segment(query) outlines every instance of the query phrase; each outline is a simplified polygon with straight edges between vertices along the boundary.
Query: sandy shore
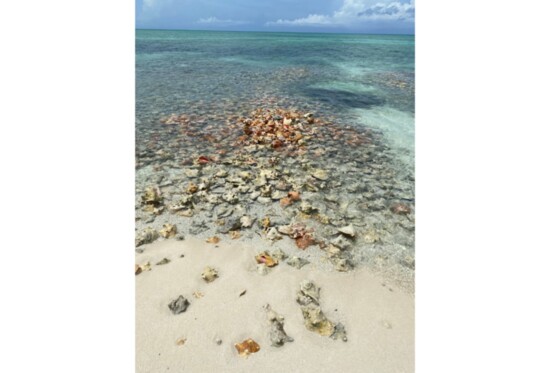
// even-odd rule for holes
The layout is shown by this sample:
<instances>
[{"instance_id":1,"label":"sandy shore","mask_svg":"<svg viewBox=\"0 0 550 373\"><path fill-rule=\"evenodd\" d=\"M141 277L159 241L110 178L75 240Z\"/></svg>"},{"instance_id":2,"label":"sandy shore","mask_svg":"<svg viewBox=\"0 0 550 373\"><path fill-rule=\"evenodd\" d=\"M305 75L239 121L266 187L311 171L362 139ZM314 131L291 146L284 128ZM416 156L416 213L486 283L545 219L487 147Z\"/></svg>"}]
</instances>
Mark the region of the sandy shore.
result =
<instances>
[{"instance_id":1,"label":"sandy shore","mask_svg":"<svg viewBox=\"0 0 550 373\"><path fill-rule=\"evenodd\" d=\"M414 372L414 295L405 292L363 269L347 273L320 271L311 264L298 270L282 262L266 275L257 273L254 255L270 247L257 248L244 246L238 241L223 241L216 245L193 239L183 241L167 240L144 246L145 252L136 255L136 264L150 262L152 269L136 276L136 372L182 371L191 372L375 372ZM314 281L321 289L321 308L329 320L345 324L348 342L323 337L306 329L299 305L294 301L301 282L306 279ZM269 325L263 305L268 304L285 319L284 331L295 340L280 347L272 347L269 338ZM251 337L261 346L261 350L245 359L237 354L234 344ZM174 316L167 305L181 294L191 302L186 312ZM202 269L208 265L219 270L219 278L207 284L201 277ZM166 257L172 261L164 266L154 264ZM203 293L202 298L193 297L194 292ZM186 343L179 345L175 342L183 338ZM221 345L216 344L216 339L222 339Z\"/></svg>"}]
</instances>

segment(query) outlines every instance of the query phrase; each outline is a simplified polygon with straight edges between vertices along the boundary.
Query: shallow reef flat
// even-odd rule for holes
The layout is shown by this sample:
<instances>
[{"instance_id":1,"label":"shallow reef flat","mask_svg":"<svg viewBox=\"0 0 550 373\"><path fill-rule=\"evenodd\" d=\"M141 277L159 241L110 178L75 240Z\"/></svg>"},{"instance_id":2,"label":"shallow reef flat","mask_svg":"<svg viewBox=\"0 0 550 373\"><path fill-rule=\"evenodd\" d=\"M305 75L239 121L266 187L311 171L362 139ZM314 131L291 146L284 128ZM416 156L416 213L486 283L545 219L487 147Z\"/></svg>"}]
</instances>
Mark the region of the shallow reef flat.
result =
<instances>
[{"instance_id":1,"label":"shallow reef flat","mask_svg":"<svg viewBox=\"0 0 550 373\"><path fill-rule=\"evenodd\" d=\"M380 134L368 129L341 125L311 113L279 108L260 108L242 116L233 115L221 118L216 114L199 116L177 113L159 118L155 135L164 137L162 142L155 137L138 147L136 179L136 244L138 252L144 250L142 245L160 239L183 239L187 236L247 241L268 247L282 247L297 256L328 270L347 271L363 265L385 273L412 291L414 280L414 201L413 180L404 177L395 171L389 149L381 140Z\"/></svg>"}]
</instances>

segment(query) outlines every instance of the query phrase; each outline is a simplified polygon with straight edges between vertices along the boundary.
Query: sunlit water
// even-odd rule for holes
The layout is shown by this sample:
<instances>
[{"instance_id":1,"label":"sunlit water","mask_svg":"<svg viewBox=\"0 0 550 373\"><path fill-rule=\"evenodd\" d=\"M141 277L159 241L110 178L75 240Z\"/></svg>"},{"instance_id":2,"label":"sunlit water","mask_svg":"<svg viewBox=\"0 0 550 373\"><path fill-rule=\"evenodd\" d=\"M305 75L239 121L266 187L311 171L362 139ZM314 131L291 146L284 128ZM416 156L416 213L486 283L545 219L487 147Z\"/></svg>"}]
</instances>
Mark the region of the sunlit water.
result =
<instances>
[{"instance_id":1,"label":"sunlit water","mask_svg":"<svg viewBox=\"0 0 550 373\"><path fill-rule=\"evenodd\" d=\"M382 167L390 169L391 179L385 179L384 184L370 188L370 198L383 195L383 203L388 205L394 201L406 201L414 206L414 54L415 42L413 36L391 36L335 34L166 31L138 30L136 36L136 132L137 190L152 181L150 167L162 161L154 156L170 142L172 147L181 135L159 124L159 119L173 113L183 113L197 116L204 125L222 126L231 116L245 116L258 107L280 107L312 112L318 117L325 117L340 125L373 130L384 153ZM396 250L404 252L414 258L414 226L408 225L407 229L382 227L381 231L389 232L384 242L376 244L380 252L399 257L396 262L402 261L404 254L395 254ZM395 218L391 214L380 215L373 214L381 221ZM337 151L346 156L347 148L343 146ZM194 142L195 150L200 151L202 144ZM174 167L167 174L176 175L178 171ZM401 224L398 220L392 221L392 227ZM362 253L372 261L373 255Z\"/></svg>"}]
</instances>

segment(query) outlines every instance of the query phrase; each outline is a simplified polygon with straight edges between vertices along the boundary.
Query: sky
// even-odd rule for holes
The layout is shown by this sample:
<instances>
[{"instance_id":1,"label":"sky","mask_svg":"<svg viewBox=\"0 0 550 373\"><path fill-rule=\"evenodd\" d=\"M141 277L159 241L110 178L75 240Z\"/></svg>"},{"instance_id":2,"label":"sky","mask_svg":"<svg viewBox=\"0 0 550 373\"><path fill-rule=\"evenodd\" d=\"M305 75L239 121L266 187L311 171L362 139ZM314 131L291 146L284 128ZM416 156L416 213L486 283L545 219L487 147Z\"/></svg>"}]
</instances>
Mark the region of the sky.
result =
<instances>
[{"instance_id":1,"label":"sky","mask_svg":"<svg viewBox=\"0 0 550 373\"><path fill-rule=\"evenodd\" d=\"M136 29L173 29L196 30L299 32L321 32L395 34L414 34L415 0L136 0Z\"/></svg>"}]
</instances>

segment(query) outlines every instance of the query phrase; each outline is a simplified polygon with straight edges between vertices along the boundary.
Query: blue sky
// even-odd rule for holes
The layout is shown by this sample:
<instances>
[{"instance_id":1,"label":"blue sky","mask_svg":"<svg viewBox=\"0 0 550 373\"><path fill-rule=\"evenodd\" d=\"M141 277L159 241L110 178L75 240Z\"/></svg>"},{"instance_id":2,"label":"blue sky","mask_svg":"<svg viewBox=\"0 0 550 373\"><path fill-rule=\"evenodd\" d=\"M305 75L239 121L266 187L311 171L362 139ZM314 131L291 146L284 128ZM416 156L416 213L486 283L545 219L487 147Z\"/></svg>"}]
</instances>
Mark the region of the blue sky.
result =
<instances>
[{"instance_id":1,"label":"blue sky","mask_svg":"<svg viewBox=\"0 0 550 373\"><path fill-rule=\"evenodd\" d=\"M415 0L136 0L136 28L206 30L265 31L312 32L386 33L414 34Z\"/></svg>"}]
</instances>

